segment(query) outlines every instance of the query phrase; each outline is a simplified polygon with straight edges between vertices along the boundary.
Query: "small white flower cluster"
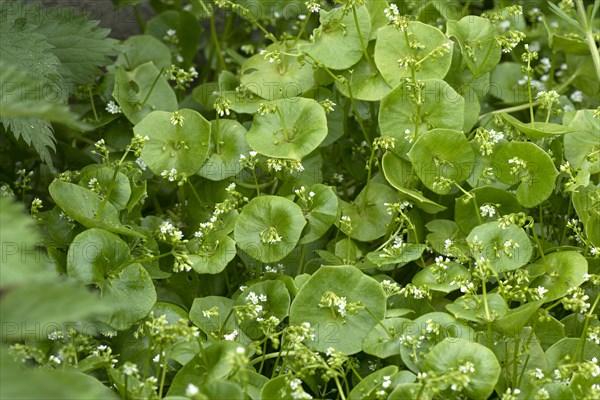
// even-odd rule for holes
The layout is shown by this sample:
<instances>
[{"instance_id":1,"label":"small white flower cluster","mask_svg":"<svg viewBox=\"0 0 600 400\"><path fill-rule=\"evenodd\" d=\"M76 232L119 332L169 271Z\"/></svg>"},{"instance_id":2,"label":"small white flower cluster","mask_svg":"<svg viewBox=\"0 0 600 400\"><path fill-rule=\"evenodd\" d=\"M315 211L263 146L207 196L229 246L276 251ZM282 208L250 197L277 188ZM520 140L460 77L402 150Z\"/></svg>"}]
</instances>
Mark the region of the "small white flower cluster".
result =
<instances>
[{"instance_id":1,"label":"small white flower cluster","mask_svg":"<svg viewBox=\"0 0 600 400\"><path fill-rule=\"evenodd\" d=\"M386 150L395 148L396 139L392 137L386 136L382 136L374 139L373 144L374 151L381 148Z\"/></svg>"},{"instance_id":2,"label":"small white flower cluster","mask_svg":"<svg viewBox=\"0 0 600 400\"><path fill-rule=\"evenodd\" d=\"M256 165L257 161L257 157L258 153L255 151L250 151L249 153L249 157L243 154L240 154L239 159L243 166L246 168L254 169Z\"/></svg>"},{"instance_id":3,"label":"small white flower cluster","mask_svg":"<svg viewBox=\"0 0 600 400\"><path fill-rule=\"evenodd\" d=\"M505 392L502 395L501 400L518 400L518 397L521 392L520 389L516 388L512 389L513 388L507 388Z\"/></svg>"},{"instance_id":4,"label":"small white flower cluster","mask_svg":"<svg viewBox=\"0 0 600 400\"><path fill-rule=\"evenodd\" d=\"M13 191L8 184L2 183L4 184L0 185L0 197L10 197L14 196L14 192Z\"/></svg>"},{"instance_id":5,"label":"small white flower cluster","mask_svg":"<svg viewBox=\"0 0 600 400\"><path fill-rule=\"evenodd\" d=\"M396 203L384 203L385 208L386 206L386 211L388 215L393 215L396 213L400 214L404 212L404 210L411 208L412 208L413 205L409 202L405 200L405 201L400 202Z\"/></svg>"},{"instance_id":6,"label":"small white flower cluster","mask_svg":"<svg viewBox=\"0 0 600 400\"><path fill-rule=\"evenodd\" d=\"M113 114L118 114L122 112L122 109L112 100L108 102L105 109L108 113Z\"/></svg>"},{"instance_id":7,"label":"small white flower cluster","mask_svg":"<svg viewBox=\"0 0 600 400\"><path fill-rule=\"evenodd\" d=\"M192 397L196 396L200 392L198 387L195 385L191 383L189 383L186 388L185 395L188 397Z\"/></svg>"},{"instance_id":8,"label":"small white flower cluster","mask_svg":"<svg viewBox=\"0 0 600 400\"><path fill-rule=\"evenodd\" d=\"M335 103L329 99L326 99L320 102L321 105L324 109L327 115L328 114L334 111L334 108L332 107L336 106L336 103Z\"/></svg>"},{"instance_id":9,"label":"small white flower cluster","mask_svg":"<svg viewBox=\"0 0 600 400\"><path fill-rule=\"evenodd\" d=\"M392 25L402 32L403 32L407 29L409 20L406 16L401 16L397 5L392 3L386 8L384 10L385 15Z\"/></svg>"},{"instance_id":10,"label":"small white flower cluster","mask_svg":"<svg viewBox=\"0 0 600 400\"><path fill-rule=\"evenodd\" d=\"M404 136L408 143L412 143L417 139L417 135L414 133L410 131L411 130L407 128L404 132Z\"/></svg>"},{"instance_id":11,"label":"small white flower cluster","mask_svg":"<svg viewBox=\"0 0 600 400\"><path fill-rule=\"evenodd\" d=\"M230 100L225 97L221 95L217 97L213 106L214 108L217 112L220 117L222 117L226 115L229 116L230 114L230 110L231 104Z\"/></svg>"},{"instance_id":12,"label":"small white flower cluster","mask_svg":"<svg viewBox=\"0 0 600 400\"><path fill-rule=\"evenodd\" d=\"M176 82L175 88L181 90L186 90L190 85L193 80L198 77L198 73L194 67L190 67L188 71L187 71L174 65L170 65L172 66L165 72L168 79Z\"/></svg>"},{"instance_id":13,"label":"small white flower cluster","mask_svg":"<svg viewBox=\"0 0 600 400\"><path fill-rule=\"evenodd\" d=\"M310 208L312 204L313 200L316 195L316 193L312 190L307 193L305 186L301 186L299 189L295 189L294 192L299 199L303 204L306 207Z\"/></svg>"},{"instance_id":14,"label":"small white flower cluster","mask_svg":"<svg viewBox=\"0 0 600 400\"><path fill-rule=\"evenodd\" d=\"M177 181L179 186L182 186L187 180L187 175L183 173L179 174L176 168L172 168L169 170L163 170L160 175L163 178L168 180L169 182L173 182Z\"/></svg>"},{"instance_id":15,"label":"small white flower cluster","mask_svg":"<svg viewBox=\"0 0 600 400\"><path fill-rule=\"evenodd\" d=\"M247 294L245 298L246 304L235 308L236 314L240 320L249 319L256 319L261 316L266 312L262 303L266 303L268 299L266 295L262 294L257 294L252 291Z\"/></svg>"},{"instance_id":16,"label":"small white flower cluster","mask_svg":"<svg viewBox=\"0 0 600 400\"><path fill-rule=\"evenodd\" d=\"M483 128L479 128L476 132L475 139L480 145L480 152L482 156L491 155L493 152L494 145L499 143L506 136L501 132L497 132L493 129L489 130L489 131Z\"/></svg>"},{"instance_id":17,"label":"small white flower cluster","mask_svg":"<svg viewBox=\"0 0 600 400\"><path fill-rule=\"evenodd\" d=\"M304 168L300 161L288 159L268 158L267 161L267 167L269 171L287 171L291 173L296 172L300 172L304 171Z\"/></svg>"},{"instance_id":18,"label":"small white flower cluster","mask_svg":"<svg viewBox=\"0 0 600 400\"><path fill-rule=\"evenodd\" d=\"M301 380L297 378L294 378L290 380L289 385L289 389L292 391L289 393L293 400L294 399L310 399L314 398L311 395L304 391Z\"/></svg>"},{"instance_id":19,"label":"small white flower cluster","mask_svg":"<svg viewBox=\"0 0 600 400\"><path fill-rule=\"evenodd\" d=\"M276 227L272 226L268 227L270 228L267 228L261 232L260 233L260 239L263 244L275 245L281 242L283 238L282 237L278 232Z\"/></svg>"},{"instance_id":20,"label":"small white flower cluster","mask_svg":"<svg viewBox=\"0 0 600 400\"><path fill-rule=\"evenodd\" d=\"M411 297L415 299L425 299L423 298L431 299L432 295L428 287L424 286L417 287L410 283L404 287L400 290L399 294L401 294L405 297Z\"/></svg>"},{"instance_id":21,"label":"small white flower cluster","mask_svg":"<svg viewBox=\"0 0 600 400\"><path fill-rule=\"evenodd\" d=\"M234 329L231 333L223 335L223 339L226 341L234 341L238 335L239 333L237 329Z\"/></svg>"},{"instance_id":22,"label":"small white flower cluster","mask_svg":"<svg viewBox=\"0 0 600 400\"><path fill-rule=\"evenodd\" d=\"M352 232L352 230L353 230L351 217L346 215L342 215L339 222L340 224L340 229L343 231L348 233L348 234Z\"/></svg>"},{"instance_id":23,"label":"small white flower cluster","mask_svg":"<svg viewBox=\"0 0 600 400\"><path fill-rule=\"evenodd\" d=\"M178 111L174 111L176 112L173 112L170 118L170 123L175 126L183 126L184 122L184 118L182 114Z\"/></svg>"},{"instance_id":24,"label":"small white flower cluster","mask_svg":"<svg viewBox=\"0 0 600 400\"><path fill-rule=\"evenodd\" d=\"M275 266L265 265L264 270L267 273L283 273L285 270L285 265L280 263Z\"/></svg>"},{"instance_id":25,"label":"small white flower cluster","mask_svg":"<svg viewBox=\"0 0 600 400\"><path fill-rule=\"evenodd\" d=\"M165 241L169 241L173 243L177 243L183 241L183 233L172 224L171 222L167 220L160 225L158 229L158 236L161 240Z\"/></svg>"},{"instance_id":26,"label":"small white flower cluster","mask_svg":"<svg viewBox=\"0 0 600 400\"><path fill-rule=\"evenodd\" d=\"M334 312L336 316L344 318L349 314L358 314L359 311L364 308L364 304L361 302L348 302L346 297L341 297L332 291L327 291L322 295L318 305L321 308L330 308Z\"/></svg>"},{"instance_id":27,"label":"small white flower cluster","mask_svg":"<svg viewBox=\"0 0 600 400\"><path fill-rule=\"evenodd\" d=\"M309 12L313 13L317 13L321 10L321 6L320 1L311 0L305 2L305 6L306 6Z\"/></svg>"},{"instance_id":28,"label":"small white flower cluster","mask_svg":"<svg viewBox=\"0 0 600 400\"><path fill-rule=\"evenodd\" d=\"M379 283L388 298L393 296L399 294L401 289L400 285L397 282L385 279Z\"/></svg>"},{"instance_id":29,"label":"small white flower cluster","mask_svg":"<svg viewBox=\"0 0 600 400\"><path fill-rule=\"evenodd\" d=\"M522 172L526 171L528 166L527 162L518 157L513 157L508 160L508 162L511 166L510 171L510 175L518 175Z\"/></svg>"},{"instance_id":30,"label":"small white flower cluster","mask_svg":"<svg viewBox=\"0 0 600 400\"><path fill-rule=\"evenodd\" d=\"M381 258L390 258L399 257L404 251L407 245L401 236L397 236L393 238L393 240L390 247L387 246L383 249L381 254L378 256Z\"/></svg>"},{"instance_id":31,"label":"small white flower cluster","mask_svg":"<svg viewBox=\"0 0 600 400\"><path fill-rule=\"evenodd\" d=\"M281 52L277 50L275 51L267 51L263 49L258 54L263 55L264 59L268 61L270 63L274 63L281 64L282 62L281 56Z\"/></svg>"}]
</instances>

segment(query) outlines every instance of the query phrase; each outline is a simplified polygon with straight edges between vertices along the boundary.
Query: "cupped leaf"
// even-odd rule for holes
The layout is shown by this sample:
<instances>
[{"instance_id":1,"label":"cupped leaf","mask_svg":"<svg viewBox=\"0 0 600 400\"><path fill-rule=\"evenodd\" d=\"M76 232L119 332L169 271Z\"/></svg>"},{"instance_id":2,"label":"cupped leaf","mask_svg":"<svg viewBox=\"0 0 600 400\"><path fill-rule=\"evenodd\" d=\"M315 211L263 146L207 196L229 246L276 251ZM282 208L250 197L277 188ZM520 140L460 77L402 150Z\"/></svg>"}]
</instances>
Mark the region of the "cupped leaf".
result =
<instances>
[{"instance_id":1,"label":"cupped leaf","mask_svg":"<svg viewBox=\"0 0 600 400\"><path fill-rule=\"evenodd\" d=\"M290 305L290 295L284 283L279 280L268 280L250 285L236 300L235 306L240 307L257 302L262 308L261 318L268 319L271 317L275 317L280 321L288 316ZM240 327L251 339L258 339L264 336L259 321L255 318L245 318L238 323ZM266 300L261 299L262 296L266 296Z\"/></svg>"},{"instance_id":2,"label":"cupped leaf","mask_svg":"<svg viewBox=\"0 0 600 400\"><path fill-rule=\"evenodd\" d=\"M392 152L386 152L382 159L382 168L387 181L396 189L398 190L402 199L406 199L427 213L434 214L445 210L446 207L438 204L424 196L421 192L411 189L412 183L418 180L412 168L411 163L403 159Z\"/></svg>"},{"instance_id":3,"label":"cupped leaf","mask_svg":"<svg viewBox=\"0 0 600 400\"><path fill-rule=\"evenodd\" d=\"M262 52L247 59L241 67L240 78L241 84L250 91L260 97L269 100L274 100L286 98L298 97L310 89L314 84L314 71L312 67L309 63L300 63L295 56L284 54L279 56L279 60L277 62L267 59L271 53L291 53L296 50L287 47L293 45L292 41L281 44L276 43L269 46ZM299 42L300 46L304 42Z\"/></svg>"},{"instance_id":4,"label":"cupped leaf","mask_svg":"<svg viewBox=\"0 0 600 400\"><path fill-rule=\"evenodd\" d=\"M164 43L150 35L136 35L128 37L121 45L121 51L114 65L118 67L122 67L127 70L132 70L141 65L152 62L156 68L160 69L167 68L171 65L171 53L169 49Z\"/></svg>"},{"instance_id":5,"label":"cupped leaf","mask_svg":"<svg viewBox=\"0 0 600 400\"><path fill-rule=\"evenodd\" d=\"M520 204L526 207L534 207L540 204L548 198L554 189L554 184L558 174L553 162L549 155L543 150L534 144L529 142L510 142L500 147L495 153L493 161L493 167L495 175L499 181L509 184L518 184L516 192L516 197Z\"/></svg>"},{"instance_id":6,"label":"cupped leaf","mask_svg":"<svg viewBox=\"0 0 600 400\"><path fill-rule=\"evenodd\" d=\"M464 98L445 82L439 79L430 79L423 81L424 86L420 94L423 103L419 108L411 98L411 90L404 85L398 86L382 99L379 114L379 123L382 136L390 136L397 140L394 152L401 156L407 153L410 149L415 136L419 137L430 130L438 128L461 130L464 124ZM418 122L418 133L416 131Z\"/></svg>"},{"instance_id":7,"label":"cupped leaf","mask_svg":"<svg viewBox=\"0 0 600 400\"><path fill-rule=\"evenodd\" d=\"M446 32L448 36L456 38L461 49L464 61L471 72L475 75L480 75L493 69L499 62L502 54L501 48L496 39L497 30L489 20L476 16L471 15L465 17L458 21L447 21L446 26Z\"/></svg>"},{"instance_id":8,"label":"cupped leaf","mask_svg":"<svg viewBox=\"0 0 600 400\"><path fill-rule=\"evenodd\" d=\"M569 290L582 284L585 280L585 276L588 272L588 262L583 255L574 251L566 251L562 252L557 252L545 255L544 259L539 259L535 265L542 266L546 273L531 282L530 287L535 288L542 287L548 290L543 296L544 303L559 299L567 294Z\"/></svg>"},{"instance_id":9,"label":"cupped leaf","mask_svg":"<svg viewBox=\"0 0 600 400\"><path fill-rule=\"evenodd\" d=\"M215 296L208 296L194 299L189 314L189 319L203 332L210 337L218 336L220 332L230 333L238 326L234 318L225 319L232 311L235 303L233 299L225 297Z\"/></svg>"},{"instance_id":10,"label":"cupped leaf","mask_svg":"<svg viewBox=\"0 0 600 400\"><path fill-rule=\"evenodd\" d=\"M115 74L115 83L112 95L117 101L127 119L134 124L138 123L154 110L175 111L178 106L177 98L174 92L167 82L162 72L152 62L148 62L137 67L131 71L118 67Z\"/></svg>"},{"instance_id":11,"label":"cupped leaf","mask_svg":"<svg viewBox=\"0 0 600 400\"><path fill-rule=\"evenodd\" d=\"M252 199L242 210L236 222L234 230L234 238L240 248L254 258L265 263L279 261L293 251L300 238L301 234L306 222L301 208L290 200L276 196L263 196Z\"/></svg>"},{"instance_id":12,"label":"cupped leaf","mask_svg":"<svg viewBox=\"0 0 600 400\"><path fill-rule=\"evenodd\" d=\"M192 268L197 272L201 274L217 274L223 271L227 265L236 255L236 242L228 236L223 234L219 235L213 234L203 240L194 238L187 245L190 254L189 258L192 264Z\"/></svg>"},{"instance_id":13,"label":"cupped leaf","mask_svg":"<svg viewBox=\"0 0 600 400\"><path fill-rule=\"evenodd\" d=\"M85 167L81 172L79 180L79 184L85 187L92 188L96 187L94 182L97 182L101 194L105 195L109 193L109 201L114 205L117 210L122 210L127 207L132 191L128 177L123 172L116 172L111 168L96 164L92 164Z\"/></svg>"},{"instance_id":14,"label":"cupped leaf","mask_svg":"<svg viewBox=\"0 0 600 400\"><path fill-rule=\"evenodd\" d=\"M307 322L315 329L315 339L307 343L310 348L324 353L330 346L347 355L354 354L362 350L362 342L376 323L385 317L386 297L379 283L353 266L321 266L300 289L292 303L290 311L290 325L297 325ZM339 299L344 299L346 305L353 303L359 303L370 311L358 307L356 313L350 311L338 301L337 306L327 307L324 298L336 294Z\"/></svg>"},{"instance_id":15,"label":"cupped leaf","mask_svg":"<svg viewBox=\"0 0 600 400\"><path fill-rule=\"evenodd\" d=\"M398 201L398 196L394 190L383 184L371 182L361 192L353 202L340 201L342 212L342 217L350 217L350 222L348 225L342 224L341 228L342 232L354 239L361 241L369 241L374 240L384 235L387 230L387 224L391 222L392 217L387 211L386 203L394 203Z\"/></svg>"},{"instance_id":16,"label":"cupped leaf","mask_svg":"<svg viewBox=\"0 0 600 400\"><path fill-rule=\"evenodd\" d=\"M491 72L490 81L494 84L490 87L489 94L500 99L505 103L509 104L524 103L528 102L527 84L522 83L523 75L521 68L521 64L516 62L502 62L495 67Z\"/></svg>"},{"instance_id":17,"label":"cupped leaf","mask_svg":"<svg viewBox=\"0 0 600 400\"><path fill-rule=\"evenodd\" d=\"M447 269L441 273L436 271L431 270L435 264L430 265L418 272L413 278L412 283L416 286L421 286L425 285L432 290L445 293L449 293L460 288L459 282L470 279L470 273L464 266L455 262L447 262Z\"/></svg>"},{"instance_id":18,"label":"cupped leaf","mask_svg":"<svg viewBox=\"0 0 600 400\"><path fill-rule=\"evenodd\" d=\"M312 185L307 191L309 200L306 204L300 201L300 204L304 206L303 210L307 223L299 243L302 244L309 243L318 239L332 226L337 219L339 213L338 208L338 198L331 187L320 184ZM313 196L310 195L312 192Z\"/></svg>"},{"instance_id":19,"label":"cupped leaf","mask_svg":"<svg viewBox=\"0 0 600 400\"><path fill-rule=\"evenodd\" d=\"M110 273L120 267L129 258L129 248L125 242L119 237L112 233L102 229L93 228L84 231L75 237L69 248L67 256L67 271L68 275L73 277L84 284L92 284L90 283L102 284L108 277Z\"/></svg>"},{"instance_id":20,"label":"cupped leaf","mask_svg":"<svg viewBox=\"0 0 600 400\"><path fill-rule=\"evenodd\" d=\"M297 97L288 99L275 100L276 112L265 115L256 114L251 128L246 137L248 143L252 149L266 156L288 159L300 160L318 147L327 135L327 119L323 107L313 99L301 98Z\"/></svg>"},{"instance_id":21,"label":"cupped leaf","mask_svg":"<svg viewBox=\"0 0 600 400\"><path fill-rule=\"evenodd\" d=\"M416 173L424 184L432 191L439 194L447 194L453 186L443 181L450 181L458 183L468 178L472 171L474 160L474 153L463 133L446 129L435 129L420 136L408 154Z\"/></svg>"},{"instance_id":22,"label":"cupped leaf","mask_svg":"<svg viewBox=\"0 0 600 400\"><path fill-rule=\"evenodd\" d=\"M407 325L414 322L405 318L389 318L384 320L379 324L375 325L365 338L363 345L363 349L365 353L373 355L380 358L385 358L400 354L401 347L403 346L402 342L400 338Z\"/></svg>"},{"instance_id":23,"label":"cupped leaf","mask_svg":"<svg viewBox=\"0 0 600 400\"><path fill-rule=\"evenodd\" d=\"M341 70L349 68L358 62L362 58L363 54L361 42L361 36L364 43L367 43L371 30L371 25L369 13L365 7L362 6L345 13L342 7L329 11L321 10L320 15L320 19L321 25L313 31L313 43L302 47L301 50L306 52L312 57L330 69ZM358 24L355 24L354 15L355 11Z\"/></svg>"},{"instance_id":24,"label":"cupped leaf","mask_svg":"<svg viewBox=\"0 0 600 400\"><path fill-rule=\"evenodd\" d=\"M470 196L464 195L456 199L455 204L454 218L456 223L464 233L468 233L478 225L478 213L483 222L489 222L496 219L498 216L508 214L521 212L523 208L518 202L513 194L501 189L492 187L483 187L470 190ZM481 207L486 205L494 207L495 213L491 216L489 211L482 215Z\"/></svg>"},{"instance_id":25,"label":"cupped leaf","mask_svg":"<svg viewBox=\"0 0 600 400\"><path fill-rule=\"evenodd\" d=\"M245 137L247 131L240 123L234 120L222 119L217 124L215 120L211 122L211 137L210 155L197 174L203 177L215 181L220 181L236 175L243 169L243 165L240 161L240 154L247 154L250 150Z\"/></svg>"},{"instance_id":26,"label":"cupped leaf","mask_svg":"<svg viewBox=\"0 0 600 400\"><path fill-rule=\"evenodd\" d=\"M460 297L450 304L446 304L446 309L457 318L478 323L489 322L502 317L508 312L508 307L505 300L500 294L494 293L489 293L484 297L483 295L467 296L467 295Z\"/></svg>"},{"instance_id":27,"label":"cupped leaf","mask_svg":"<svg viewBox=\"0 0 600 400\"><path fill-rule=\"evenodd\" d=\"M502 116L506 122L507 122L530 139L535 141L546 137L565 134L574 131L574 129L563 125L552 123L539 122L531 123L533 122L524 123L517 119L506 113L503 113Z\"/></svg>"},{"instance_id":28,"label":"cupped leaf","mask_svg":"<svg viewBox=\"0 0 600 400\"><path fill-rule=\"evenodd\" d=\"M145 144L141 154L142 159L155 174L159 175L164 171L168 172L175 168L175 173L189 176L198 172L207 158L210 144L211 130L211 125L204 117L194 110L183 109L178 112L183 121L175 124L171 122L175 114L164 111L154 111L145 118L134 127L134 132L143 137L148 136L149 140Z\"/></svg>"},{"instance_id":29,"label":"cupped leaf","mask_svg":"<svg viewBox=\"0 0 600 400\"><path fill-rule=\"evenodd\" d=\"M598 139L598 132L600 132L600 122L594 118L592 110L578 110L574 118L570 121L569 126L575 132L567 133L564 137L564 155L566 160L573 166L589 171L590 175L600 172L600 158L596 156L595 160L587 157L592 153L600 151L600 143Z\"/></svg>"},{"instance_id":30,"label":"cupped leaf","mask_svg":"<svg viewBox=\"0 0 600 400\"><path fill-rule=\"evenodd\" d=\"M403 67L399 66L399 60L414 59L415 78L420 80L436 78L442 80L451 66L453 44L439 29L421 22L411 21L405 33L390 25L379 29L375 49L374 60L384 79L392 87L398 86L404 79L411 76L411 68L406 64L411 64L411 61L402 63Z\"/></svg>"},{"instance_id":31,"label":"cupped leaf","mask_svg":"<svg viewBox=\"0 0 600 400\"><path fill-rule=\"evenodd\" d=\"M471 246L474 258L478 260L484 259L489 261L492 268L498 273L514 270L523 266L529 262L533 254L533 247L529 238L523 229L513 224L506 227L500 227L498 222L490 222L475 227L467 237L467 241Z\"/></svg>"},{"instance_id":32,"label":"cupped leaf","mask_svg":"<svg viewBox=\"0 0 600 400\"><path fill-rule=\"evenodd\" d=\"M336 87L345 97L350 97L350 90L354 99L368 101L379 101L391 91L392 87L386 83L378 69L363 57L351 70L345 71L342 75L347 81L350 88L346 85L336 81Z\"/></svg>"},{"instance_id":33,"label":"cupped leaf","mask_svg":"<svg viewBox=\"0 0 600 400\"><path fill-rule=\"evenodd\" d=\"M417 260L422 256L423 252L427 249L427 245L416 243L403 243L399 248L395 248L389 253L382 251L376 251L370 252L367 256L367 258L370 262L379 267L380 270L385 271L391 270L407 264L412 261Z\"/></svg>"},{"instance_id":34,"label":"cupped leaf","mask_svg":"<svg viewBox=\"0 0 600 400\"><path fill-rule=\"evenodd\" d=\"M377 398L379 392L384 391L389 388L393 388L406 383L414 382L416 379L416 375L408 371L404 370L398 372L398 367L392 365L386 366L372 373L356 384L348 396L348 400L360 400ZM390 400L392 397L388 397Z\"/></svg>"},{"instance_id":35,"label":"cupped leaf","mask_svg":"<svg viewBox=\"0 0 600 400\"><path fill-rule=\"evenodd\" d=\"M100 286L103 296L114 302L116 306L112 314L105 322L109 325L118 330L123 330L129 328L132 324L148 315L153 306L156 301L157 297L153 282L148 273L138 262L127 266L112 273L108 277Z\"/></svg>"},{"instance_id":36,"label":"cupped leaf","mask_svg":"<svg viewBox=\"0 0 600 400\"><path fill-rule=\"evenodd\" d=\"M108 202L104 202L97 193L77 185L59 180L54 180L49 187L50 194L55 202L65 213L76 221L89 228L101 228L114 233L122 234L144 238L144 235L129 228L121 224L118 212L112 204Z\"/></svg>"},{"instance_id":37,"label":"cupped leaf","mask_svg":"<svg viewBox=\"0 0 600 400\"><path fill-rule=\"evenodd\" d=\"M452 371L456 371L467 362L472 363L474 371L469 374L469 381L463 391L469 398L478 399L487 399L492 393L500 375L501 367L494 353L488 348L480 344L461 339L455 339L449 338L434 346L425 359L424 370L434 372L438 375L446 374Z\"/></svg>"}]
</instances>

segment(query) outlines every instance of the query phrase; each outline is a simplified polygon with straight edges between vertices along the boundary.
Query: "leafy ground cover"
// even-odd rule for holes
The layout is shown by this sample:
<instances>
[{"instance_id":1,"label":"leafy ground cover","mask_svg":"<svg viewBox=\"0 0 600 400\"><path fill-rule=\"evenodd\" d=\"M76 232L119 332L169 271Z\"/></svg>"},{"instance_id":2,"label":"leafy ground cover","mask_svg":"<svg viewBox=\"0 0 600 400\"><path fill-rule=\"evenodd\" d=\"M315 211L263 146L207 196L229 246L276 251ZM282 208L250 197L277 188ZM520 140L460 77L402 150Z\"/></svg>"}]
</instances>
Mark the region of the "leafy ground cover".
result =
<instances>
[{"instance_id":1,"label":"leafy ground cover","mask_svg":"<svg viewBox=\"0 0 600 400\"><path fill-rule=\"evenodd\" d=\"M338 0L334 1L151 1L157 16L138 22L144 33L118 42L96 23L70 9L10 1L0 7L1 150L3 163L0 188L2 260L0 294L1 347L0 398L123 399L490 399L600 399L600 287L600 63L597 1L424 1Z\"/></svg>"}]
</instances>

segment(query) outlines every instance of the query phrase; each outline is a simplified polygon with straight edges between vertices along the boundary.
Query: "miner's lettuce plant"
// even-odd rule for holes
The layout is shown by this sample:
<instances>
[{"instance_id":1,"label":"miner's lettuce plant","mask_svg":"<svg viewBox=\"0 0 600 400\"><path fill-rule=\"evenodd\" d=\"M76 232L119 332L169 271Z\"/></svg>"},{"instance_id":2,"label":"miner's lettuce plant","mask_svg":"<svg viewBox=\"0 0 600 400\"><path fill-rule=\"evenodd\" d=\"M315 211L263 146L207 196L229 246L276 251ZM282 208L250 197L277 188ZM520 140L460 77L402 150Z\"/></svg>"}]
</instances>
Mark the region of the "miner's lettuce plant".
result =
<instances>
[{"instance_id":1,"label":"miner's lettuce plant","mask_svg":"<svg viewBox=\"0 0 600 400\"><path fill-rule=\"evenodd\" d=\"M244 399L403 399L408 398L591 399L600 397L600 270L600 62L597 0L511 2L343 0L321 1L202 1L150 2L156 15L139 23L143 33L116 42L107 31L70 8L49 9L12 0L0 8L2 171L1 365L1 398Z\"/></svg>"}]
</instances>

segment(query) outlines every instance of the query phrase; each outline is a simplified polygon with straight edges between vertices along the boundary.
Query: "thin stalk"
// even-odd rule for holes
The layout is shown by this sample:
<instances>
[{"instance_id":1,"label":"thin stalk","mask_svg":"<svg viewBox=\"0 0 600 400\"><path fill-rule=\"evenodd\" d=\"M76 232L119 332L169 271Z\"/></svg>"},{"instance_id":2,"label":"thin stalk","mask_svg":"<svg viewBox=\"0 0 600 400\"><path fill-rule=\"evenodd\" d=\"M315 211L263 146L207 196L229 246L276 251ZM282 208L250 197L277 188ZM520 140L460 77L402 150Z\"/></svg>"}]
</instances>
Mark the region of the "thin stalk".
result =
<instances>
[{"instance_id":1,"label":"thin stalk","mask_svg":"<svg viewBox=\"0 0 600 400\"><path fill-rule=\"evenodd\" d=\"M365 58L369 64L375 68L376 68L375 65L369 55L366 47L364 41L360 28L357 15L356 6L352 6L352 10L354 21L361 46Z\"/></svg>"},{"instance_id":2,"label":"thin stalk","mask_svg":"<svg viewBox=\"0 0 600 400\"><path fill-rule=\"evenodd\" d=\"M586 41L590 50L593 62L594 62L595 70L598 81L600 81L600 54L595 42L592 30L588 20L583 2L580 0L576 0L576 4L577 12L581 24L584 31Z\"/></svg>"},{"instance_id":3,"label":"thin stalk","mask_svg":"<svg viewBox=\"0 0 600 400\"><path fill-rule=\"evenodd\" d=\"M250 365L254 365L258 364L262 361L263 357L266 360L274 358L279 358L281 353L282 352L276 352L272 353L266 354L262 357L256 358L250 361ZM295 351L286 351L286 356L289 355L295 355Z\"/></svg>"},{"instance_id":4,"label":"thin stalk","mask_svg":"<svg viewBox=\"0 0 600 400\"><path fill-rule=\"evenodd\" d=\"M166 373L168 365L168 361L170 357L171 351L169 350L165 355L163 364L162 368L158 397L162 398L164 387L166 375Z\"/></svg>"},{"instance_id":5,"label":"thin stalk","mask_svg":"<svg viewBox=\"0 0 600 400\"><path fill-rule=\"evenodd\" d=\"M587 332L589 321L593 314L598 304L600 299L600 295L597 295L595 300L592 306L587 314L585 318L584 325L580 339L577 346L576 353L576 361L583 360L583 354L585 347L585 337Z\"/></svg>"},{"instance_id":6,"label":"thin stalk","mask_svg":"<svg viewBox=\"0 0 600 400\"><path fill-rule=\"evenodd\" d=\"M93 98L93 94L91 88L92 87L88 87L88 93L90 98L90 102L92 109L96 122L99 120Z\"/></svg>"},{"instance_id":7,"label":"thin stalk","mask_svg":"<svg viewBox=\"0 0 600 400\"><path fill-rule=\"evenodd\" d=\"M280 107L276 107L276 111L279 117L280 122L282 126L284 136L284 140L287 142L289 142L289 137L287 128L282 114L279 108Z\"/></svg>"},{"instance_id":8,"label":"thin stalk","mask_svg":"<svg viewBox=\"0 0 600 400\"><path fill-rule=\"evenodd\" d=\"M145 105L154 89L158 81L162 75L164 70L164 66L159 72L159 73L155 79L142 103L139 105L141 109L144 105Z\"/></svg>"},{"instance_id":9,"label":"thin stalk","mask_svg":"<svg viewBox=\"0 0 600 400\"><path fill-rule=\"evenodd\" d=\"M223 70L227 71L227 67L224 59L222 54L222 50L220 44L216 30L216 26L214 14L213 12L210 17L210 23L211 37L213 41L217 55L217 57L221 66L222 70Z\"/></svg>"}]
</instances>

